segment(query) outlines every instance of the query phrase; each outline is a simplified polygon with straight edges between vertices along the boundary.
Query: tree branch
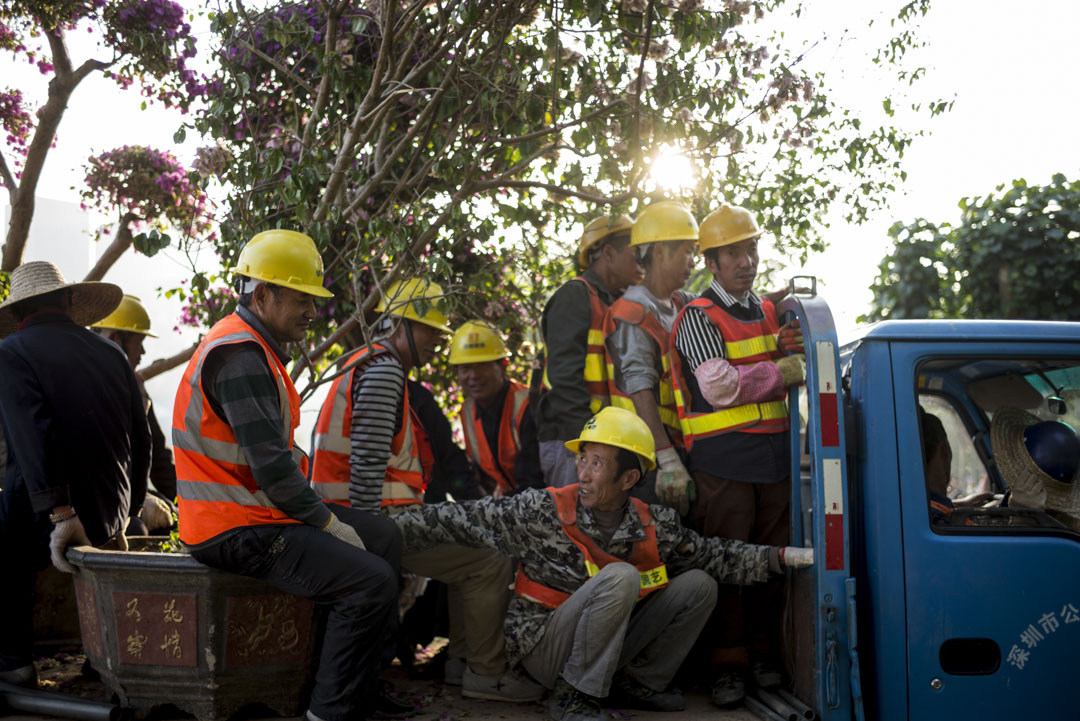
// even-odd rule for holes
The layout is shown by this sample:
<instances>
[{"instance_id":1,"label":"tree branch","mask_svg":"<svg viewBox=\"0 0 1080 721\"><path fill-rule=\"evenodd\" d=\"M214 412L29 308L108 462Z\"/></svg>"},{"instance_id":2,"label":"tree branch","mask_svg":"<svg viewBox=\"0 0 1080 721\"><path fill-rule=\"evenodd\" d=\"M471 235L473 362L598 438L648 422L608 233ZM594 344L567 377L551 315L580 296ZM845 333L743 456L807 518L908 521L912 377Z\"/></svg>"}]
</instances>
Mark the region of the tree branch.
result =
<instances>
[{"instance_id":1,"label":"tree branch","mask_svg":"<svg viewBox=\"0 0 1080 721\"><path fill-rule=\"evenodd\" d=\"M302 154L310 147L315 127L318 125L318 120L329 101L332 73L326 72L321 79L316 99L304 128L302 143ZM327 58L331 57L336 51L336 47L338 31L338 22L341 16L342 3L337 3L332 9L323 5L327 12L327 22L325 38L324 51Z\"/></svg>"},{"instance_id":2,"label":"tree branch","mask_svg":"<svg viewBox=\"0 0 1080 721\"><path fill-rule=\"evenodd\" d=\"M199 344L196 343L191 346L170 357L158 359L141 369L137 371L137 375L145 382L156 376L166 372L188 361L194 353Z\"/></svg>"},{"instance_id":3,"label":"tree branch","mask_svg":"<svg viewBox=\"0 0 1080 721\"><path fill-rule=\"evenodd\" d=\"M0 152L0 175L2 175L4 186L8 191L9 197L9 205L14 205L15 200L18 189L18 184L6 161L4 155Z\"/></svg>"},{"instance_id":4,"label":"tree branch","mask_svg":"<svg viewBox=\"0 0 1080 721\"><path fill-rule=\"evenodd\" d=\"M392 49L393 27L397 2L387 2L383 4L384 18L380 48L372 78L368 91L356 112L346 133L319 205L314 214L314 219L321 222L325 220L345 181L346 170L352 160L353 152L360 134L362 119L374 105L382 90L382 79L387 67Z\"/></svg>"},{"instance_id":5,"label":"tree branch","mask_svg":"<svg viewBox=\"0 0 1080 721\"><path fill-rule=\"evenodd\" d=\"M121 220L116 235L111 243L83 280L85 282L101 280L112 266L131 245L133 240L130 225L137 217L131 213L126 213Z\"/></svg>"},{"instance_id":6,"label":"tree branch","mask_svg":"<svg viewBox=\"0 0 1080 721\"><path fill-rule=\"evenodd\" d=\"M625 193L614 196L604 196L580 191L550 183L492 179L494 180L480 181L473 183L468 187L470 191L480 191L498 188L543 189L553 194L573 197L599 205L614 205L628 201L633 197L632 193Z\"/></svg>"}]
</instances>

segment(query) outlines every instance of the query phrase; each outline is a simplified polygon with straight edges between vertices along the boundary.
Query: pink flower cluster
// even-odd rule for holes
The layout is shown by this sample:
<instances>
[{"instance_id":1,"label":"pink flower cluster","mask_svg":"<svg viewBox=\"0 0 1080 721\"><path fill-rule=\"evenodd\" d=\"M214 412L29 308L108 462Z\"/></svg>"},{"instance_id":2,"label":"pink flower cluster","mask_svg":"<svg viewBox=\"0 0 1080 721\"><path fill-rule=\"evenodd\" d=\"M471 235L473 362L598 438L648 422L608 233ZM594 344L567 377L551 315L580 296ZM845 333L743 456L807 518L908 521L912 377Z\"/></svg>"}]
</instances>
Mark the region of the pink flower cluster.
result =
<instances>
[{"instance_id":1,"label":"pink flower cluster","mask_svg":"<svg viewBox=\"0 0 1080 721\"><path fill-rule=\"evenodd\" d=\"M123 55L118 69L109 73L123 88L130 86L136 77L144 75L156 82L144 81L143 95L157 99L167 105L186 109L194 99L203 96L207 90L205 77L198 75L187 66L187 61L196 55L195 41L181 5L170 0L121 0L108 4L103 13L106 23L105 42ZM174 82L161 82L171 76Z\"/></svg>"},{"instance_id":2,"label":"pink flower cluster","mask_svg":"<svg viewBox=\"0 0 1080 721\"><path fill-rule=\"evenodd\" d=\"M171 153L160 151L142 146L125 146L88 159L86 186L81 193L84 202L100 208L117 208L135 215L138 219L136 224L164 219L191 236L208 236L211 226L206 206L206 196L190 174Z\"/></svg>"},{"instance_id":3,"label":"pink flower cluster","mask_svg":"<svg viewBox=\"0 0 1080 721\"><path fill-rule=\"evenodd\" d=\"M6 143L20 155L25 156L29 137L32 126L32 119L23 106L23 100L21 91L16 89L9 92L0 91L0 123L6 133Z\"/></svg>"},{"instance_id":4,"label":"pink flower cluster","mask_svg":"<svg viewBox=\"0 0 1080 721\"><path fill-rule=\"evenodd\" d=\"M186 326L208 328L232 309L230 305L234 303L237 297L232 289L225 286L214 288L208 288L199 294L195 289L185 298L188 302L182 309L179 324L173 328L179 332L180 326Z\"/></svg>"}]
</instances>

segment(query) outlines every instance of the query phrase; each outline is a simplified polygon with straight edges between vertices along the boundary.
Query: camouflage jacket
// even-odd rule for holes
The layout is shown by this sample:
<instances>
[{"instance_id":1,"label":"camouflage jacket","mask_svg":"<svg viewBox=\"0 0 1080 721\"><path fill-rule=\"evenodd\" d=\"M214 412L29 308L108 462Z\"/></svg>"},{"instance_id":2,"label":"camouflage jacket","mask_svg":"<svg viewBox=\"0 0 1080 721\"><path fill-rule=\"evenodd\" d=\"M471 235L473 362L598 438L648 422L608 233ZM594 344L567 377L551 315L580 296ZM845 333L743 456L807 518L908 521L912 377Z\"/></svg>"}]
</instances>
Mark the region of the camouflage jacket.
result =
<instances>
[{"instance_id":1,"label":"camouflage jacket","mask_svg":"<svg viewBox=\"0 0 1080 721\"><path fill-rule=\"evenodd\" d=\"M583 554L563 531L552 496L546 490L528 489L514 496L497 499L489 497L476 501L411 506L393 517L402 532L406 551L418 551L445 544L494 548L521 562L524 573L535 582L571 594L589 579ZM769 573L768 556L770 548L722 538L705 538L682 526L675 511L665 506L651 505L660 557L671 578L696 567L704 570L723 583L746 585L767 579ZM527 655L541 638L550 609L514 594L505 621L506 652L512 665ZM590 510L577 506L577 526L602 550L620 559L629 559L635 543L646 539L642 522L632 503L627 503L627 510L610 541L606 544Z\"/></svg>"}]
</instances>

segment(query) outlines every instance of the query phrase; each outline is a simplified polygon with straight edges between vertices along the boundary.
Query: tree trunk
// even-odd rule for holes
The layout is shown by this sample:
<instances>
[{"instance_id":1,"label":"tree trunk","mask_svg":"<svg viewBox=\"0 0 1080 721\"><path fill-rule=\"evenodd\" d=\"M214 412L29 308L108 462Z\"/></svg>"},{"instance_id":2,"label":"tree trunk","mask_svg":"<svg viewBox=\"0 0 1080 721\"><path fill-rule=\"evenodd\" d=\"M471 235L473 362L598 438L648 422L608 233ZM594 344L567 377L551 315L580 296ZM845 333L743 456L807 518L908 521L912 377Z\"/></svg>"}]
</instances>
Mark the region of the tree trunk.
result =
<instances>
[{"instance_id":1,"label":"tree trunk","mask_svg":"<svg viewBox=\"0 0 1080 721\"><path fill-rule=\"evenodd\" d=\"M129 224L136 218L133 214L129 213L124 215L120 223L119 228L112 242L94 266L84 278L84 282L93 281L100 281L111 267L132 244L132 235Z\"/></svg>"}]
</instances>

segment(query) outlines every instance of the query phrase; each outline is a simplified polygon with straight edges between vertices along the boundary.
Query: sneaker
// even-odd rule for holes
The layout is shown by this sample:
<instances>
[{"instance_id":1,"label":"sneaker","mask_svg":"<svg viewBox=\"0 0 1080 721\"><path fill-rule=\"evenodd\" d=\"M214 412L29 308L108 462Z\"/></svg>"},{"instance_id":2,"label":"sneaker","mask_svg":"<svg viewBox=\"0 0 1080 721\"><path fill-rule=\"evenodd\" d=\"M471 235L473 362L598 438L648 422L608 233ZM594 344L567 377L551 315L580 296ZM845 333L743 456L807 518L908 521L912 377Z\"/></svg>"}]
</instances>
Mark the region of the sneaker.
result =
<instances>
[{"instance_id":1,"label":"sneaker","mask_svg":"<svg viewBox=\"0 0 1080 721\"><path fill-rule=\"evenodd\" d=\"M393 686L390 682L383 680L380 684L380 689L370 716L371 719L403 719L413 716L416 712L416 707L412 703L398 699Z\"/></svg>"},{"instance_id":2,"label":"sneaker","mask_svg":"<svg viewBox=\"0 0 1080 721\"><path fill-rule=\"evenodd\" d=\"M745 683L743 675L740 671L721 671L716 677L711 686L710 692L713 703L720 708L729 708L740 704L745 696Z\"/></svg>"},{"instance_id":3,"label":"sneaker","mask_svg":"<svg viewBox=\"0 0 1080 721\"><path fill-rule=\"evenodd\" d=\"M463 682L463 676L467 665L464 658L450 657L446 659L444 666L444 682L450 685L461 686Z\"/></svg>"},{"instance_id":4,"label":"sneaker","mask_svg":"<svg viewBox=\"0 0 1080 721\"><path fill-rule=\"evenodd\" d=\"M755 662L752 668L752 675L756 686L766 690L776 688L780 686L782 679L780 671L773 665L763 662Z\"/></svg>"},{"instance_id":5,"label":"sneaker","mask_svg":"<svg viewBox=\"0 0 1080 721\"><path fill-rule=\"evenodd\" d=\"M466 665L462 678L462 696L472 698L523 703L541 700L545 692L544 687L512 669L508 669L501 674L495 675L479 675Z\"/></svg>"},{"instance_id":6,"label":"sneaker","mask_svg":"<svg viewBox=\"0 0 1080 721\"><path fill-rule=\"evenodd\" d=\"M618 671L612 681L612 692L611 697L614 702L623 707L641 710L664 712L684 711L686 705L685 698L681 691L671 686L665 691L655 691L645 686L628 675Z\"/></svg>"},{"instance_id":7,"label":"sneaker","mask_svg":"<svg viewBox=\"0 0 1080 721\"><path fill-rule=\"evenodd\" d=\"M38 677L35 666L31 663L11 670L4 671L0 671L0 681L14 685L31 688L36 688L38 684Z\"/></svg>"},{"instance_id":8,"label":"sneaker","mask_svg":"<svg viewBox=\"0 0 1080 721\"><path fill-rule=\"evenodd\" d=\"M577 690L560 677L556 680L555 685L548 703L548 710L549 718L553 721L602 721L604 717L603 711L597 699Z\"/></svg>"}]
</instances>

